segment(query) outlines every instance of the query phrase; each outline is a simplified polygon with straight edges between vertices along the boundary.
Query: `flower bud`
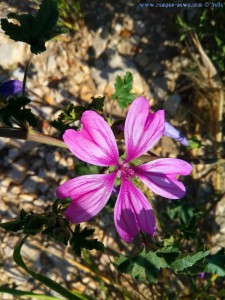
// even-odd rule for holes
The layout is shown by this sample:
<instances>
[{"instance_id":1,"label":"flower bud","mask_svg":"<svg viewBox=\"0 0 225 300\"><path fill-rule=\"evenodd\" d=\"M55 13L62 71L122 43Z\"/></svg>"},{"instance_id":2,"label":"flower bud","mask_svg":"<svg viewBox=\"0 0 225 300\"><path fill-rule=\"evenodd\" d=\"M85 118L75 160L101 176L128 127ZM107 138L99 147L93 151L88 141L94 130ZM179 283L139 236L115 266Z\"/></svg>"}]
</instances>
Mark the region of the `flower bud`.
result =
<instances>
[{"instance_id":1,"label":"flower bud","mask_svg":"<svg viewBox=\"0 0 225 300\"><path fill-rule=\"evenodd\" d=\"M179 141L183 146L189 146L189 143L187 139L174 127L168 122L165 122L165 126L164 135L171 138L177 140L175 141Z\"/></svg>"},{"instance_id":2,"label":"flower bud","mask_svg":"<svg viewBox=\"0 0 225 300\"><path fill-rule=\"evenodd\" d=\"M23 92L22 91L22 89L23 83L21 81L17 80L11 80L7 81L0 86L0 94L5 98L10 97L8 96L12 95Z\"/></svg>"}]
</instances>

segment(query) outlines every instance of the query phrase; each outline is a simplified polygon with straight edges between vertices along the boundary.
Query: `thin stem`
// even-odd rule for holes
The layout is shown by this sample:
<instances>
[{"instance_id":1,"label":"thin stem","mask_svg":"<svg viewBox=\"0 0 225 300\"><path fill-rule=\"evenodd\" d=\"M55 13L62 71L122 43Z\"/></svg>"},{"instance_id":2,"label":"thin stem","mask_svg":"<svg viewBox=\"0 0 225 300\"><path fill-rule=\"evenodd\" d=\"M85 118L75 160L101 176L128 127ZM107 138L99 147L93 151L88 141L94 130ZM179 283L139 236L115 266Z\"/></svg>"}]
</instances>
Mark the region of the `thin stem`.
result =
<instances>
[{"instance_id":1,"label":"thin stem","mask_svg":"<svg viewBox=\"0 0 225 300\"><path fill-rule=\"evenodd\" d=\"M51 136L36 132L32 130L26 131L19 128L13 128L1 127L0 130L0 137L4 137L20 139L33 142L46 144L59 147L66 148L67 148L66 144L61 140L53 137Z\"/></svg>"},{"instance_id":2,"label":"thin stem","mask_svg":"<svg viewBox=\"0 0 225 300\"><path fill-rule=\"evenodd\" d=\"M22 96L25 96L26 90L26 84L28 73L29 68L31 61L31 60L33 56L33 54L30 54L30 56L26 64L25 70L24 73L23 83L22 90Z\"/></svg>"},{"instance_id":3,"label":"thin stem","mask_svg":"<svg viewBox=\"0 0 225 300\"><path fill-rule=\"evenodd\" d=\"M30 141L36 142L38 143L42 143L54 146L65 148L67 148L67 146L63 141L56 138L52 137L51 136L36 132L32 130L30 130L27 135L27 140Z\"/></svg>"}]
</instances>

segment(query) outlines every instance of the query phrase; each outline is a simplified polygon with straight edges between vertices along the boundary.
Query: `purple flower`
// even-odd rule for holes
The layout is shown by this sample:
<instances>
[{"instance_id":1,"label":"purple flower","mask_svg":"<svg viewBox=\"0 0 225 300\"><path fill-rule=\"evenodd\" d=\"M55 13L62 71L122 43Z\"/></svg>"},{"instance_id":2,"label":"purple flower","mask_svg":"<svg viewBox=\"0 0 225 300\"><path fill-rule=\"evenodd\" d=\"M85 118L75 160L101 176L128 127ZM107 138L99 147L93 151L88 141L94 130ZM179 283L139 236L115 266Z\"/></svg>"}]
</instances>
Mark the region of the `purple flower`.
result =
<instances>
[{"instance_id":1,"label":"purple flower","mask_svg":"<svg viewBox=\"0 0 225 300\"><path fill-rule=\"evenodd\" d=\"M11 95L22 92L22 88L23 84L21 81L17 80L10 80L4 83L0 86L0 94L5 98L9 97Z\"/></svg>"},{"instance_id":2,"label":"purple flower","mask_svg":"<svg viewBox=\"0 0 225 300\"><path fill-rule=\"evenodd\" d=\"M82 160L88 163L100 166L114 166L115 170L108 174L86 175L69 180L57 188L57 197L61 198L70 197L72 202L65 212L66 216L71 222L76 223L87 221L99 213L106 204L113 190L115 180L118 175L121 179L121 185L114 211L114 220L116 228L121 238L130 243L136 235L141 231L145 232L152 236L155 234L155 216L151 205L141 190L136 187L132 181L136 177L146 184L151 190L160 195L167 198L174 199L182 198L186 191L184 185L177 180L177 175L188 175L192 170L192 166L183 160L172 158L163 158L152 161L139 166L133 166L129 163L140 156L157 143L163 134L165 119L163 110L160 110L155 113L150 113L149 102L143 97L138 97L130 106L125 123L124 136L126 147L126 157L124 161L120 161L115 138L113 133L110 127L104 119L94 111L87 111L83 113L81 120L83 127L79 132L72 129L66 130L63 136L64 141L73 154Z\"/></svg>"},{"instance_id":3,"label":"purple flower","mask_svg":"<svg viewBox=\"0 0 225 300\"><path fill-rule=\"evenodd\" d=\"M203 279L204 279L205 275L205 272L200 272L199 275L200 278Z\"/></svg>"},{"instance_id":4,"label":"purple flower","mask_svg":"<svg viewBox=\"0 0 225 300\"><path fill-rule=\"evenodd\" d=\"M164 135L165 135L178 141L183 145L185 146L189 146L188 140L174 127L169 123L167 122L165 122L165 126Z\"/></svg>"}]
</instances>

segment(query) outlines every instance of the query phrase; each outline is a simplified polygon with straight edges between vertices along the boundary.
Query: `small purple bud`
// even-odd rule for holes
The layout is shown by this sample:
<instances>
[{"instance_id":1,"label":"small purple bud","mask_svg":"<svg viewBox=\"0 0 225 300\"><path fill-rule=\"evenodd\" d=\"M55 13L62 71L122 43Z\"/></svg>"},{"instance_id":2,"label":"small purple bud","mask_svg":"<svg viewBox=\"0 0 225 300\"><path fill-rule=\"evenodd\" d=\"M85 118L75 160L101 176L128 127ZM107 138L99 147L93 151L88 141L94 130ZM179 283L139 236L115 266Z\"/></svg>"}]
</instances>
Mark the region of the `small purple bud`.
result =
<instances>
[{"instance_id":1,"label":"small purple bud","mask_svg":"<svg viewBox=\"0 0 225 300\"><path fill-rule=\"evenodd\" d=\"M205 276L205 272L201 272L199 275L199 276L202 280Z\"/></svg>"},{"instance_id":2,"label":"small purple bud","mask_svg":"<svg viewBox=\"0 0 225 300\"><path fill-rule=\"evenodd\" d=\"M164 135L171 138L175 139L175 140L180 142L183 146L189 146L189 143L187 139L174 127L170 124L171 123L166 122L165 123Z\"/></svg>"},{"instance_id":3,"label":"small purple bud","mask_svg":"<svg viewBox=\"0 0 225 300\"><path fill-rule=\"evenodd\" d=\"M21 81L17 80L10 80L4 83L0 86L0 94L5 98L10 97L8 96L13 95L22 92L22 88L23 84Z\"/></svg>"}]
</instances>

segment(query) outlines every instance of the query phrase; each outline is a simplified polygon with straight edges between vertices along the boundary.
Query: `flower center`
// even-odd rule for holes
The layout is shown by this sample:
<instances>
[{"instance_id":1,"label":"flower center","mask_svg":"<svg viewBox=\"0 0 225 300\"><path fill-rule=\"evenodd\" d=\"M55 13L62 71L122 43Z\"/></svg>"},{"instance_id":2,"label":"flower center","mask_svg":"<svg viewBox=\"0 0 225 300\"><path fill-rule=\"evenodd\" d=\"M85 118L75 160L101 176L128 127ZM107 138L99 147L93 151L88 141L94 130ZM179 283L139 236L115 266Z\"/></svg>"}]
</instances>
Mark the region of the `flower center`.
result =
<instances>
[{"instance_id":1,"label":"flower center","mask_svg":"<svg viewBox=\"0 0 225 300\"><path fill-rule=\"evenodd\" d=\"M119 165L118 170L118 174L119 176L123 175L127 177L127 178L129 177L133 177L135 173L133 169L128 165L130 164L125 164L121 163L123 164Z\"/></svg>"}]
</instances>

